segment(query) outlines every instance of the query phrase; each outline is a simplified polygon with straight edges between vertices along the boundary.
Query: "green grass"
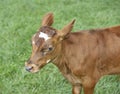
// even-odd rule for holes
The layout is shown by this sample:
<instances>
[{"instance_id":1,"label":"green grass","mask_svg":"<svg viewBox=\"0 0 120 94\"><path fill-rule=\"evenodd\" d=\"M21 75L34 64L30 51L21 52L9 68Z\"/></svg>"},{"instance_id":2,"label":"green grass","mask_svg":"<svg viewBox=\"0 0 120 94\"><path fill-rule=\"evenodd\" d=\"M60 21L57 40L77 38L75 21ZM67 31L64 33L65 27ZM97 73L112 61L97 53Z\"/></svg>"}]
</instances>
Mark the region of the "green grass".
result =
<instances>
[{"instance_id":1,"label":"green grass","mask_svg":"<svg viewBox=\"0 0 120 94\"><path fill-rule=\"evenodd\" d=\"M66 81L59 71L54 65L50 64L44 67L39 73L33 74L26 72L24 68L24 63L29 57L31 53L31 48L30 41L31 37L36 31L39 27L40 25L40 21L43 15L48 12L54 12L55 18L55 22L53 26L58 29L60 29L66 24L74 18L76 19L76 23L73 30L74 31L86 29L96 28L100 28L104 27L113 26L120 24L120 0L0 0L0 94L71 94L71 86L68 81ZM120 94L120 78L117 76L106 76L101 79L97 85L95 89L95 94Z\"/></svg>"}]
</instances>

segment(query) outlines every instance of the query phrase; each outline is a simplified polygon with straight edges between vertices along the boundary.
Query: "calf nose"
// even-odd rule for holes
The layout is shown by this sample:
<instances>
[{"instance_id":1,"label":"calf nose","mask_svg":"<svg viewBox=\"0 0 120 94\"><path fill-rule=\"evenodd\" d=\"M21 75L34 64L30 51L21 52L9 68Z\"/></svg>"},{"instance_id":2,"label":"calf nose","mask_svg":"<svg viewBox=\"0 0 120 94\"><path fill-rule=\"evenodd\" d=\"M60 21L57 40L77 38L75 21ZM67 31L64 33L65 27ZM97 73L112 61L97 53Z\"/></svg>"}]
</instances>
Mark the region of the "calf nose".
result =
<instances>
[{"instance_id":1,"label":"calf nose","mask_svg":"<svg viewBox=\"0 0 120 94\"><path fill-rule=\"evenodd\" d=\"M25 67L26 70L30 72L30 70L34 67Z\"/></svg>"}]
</instances>

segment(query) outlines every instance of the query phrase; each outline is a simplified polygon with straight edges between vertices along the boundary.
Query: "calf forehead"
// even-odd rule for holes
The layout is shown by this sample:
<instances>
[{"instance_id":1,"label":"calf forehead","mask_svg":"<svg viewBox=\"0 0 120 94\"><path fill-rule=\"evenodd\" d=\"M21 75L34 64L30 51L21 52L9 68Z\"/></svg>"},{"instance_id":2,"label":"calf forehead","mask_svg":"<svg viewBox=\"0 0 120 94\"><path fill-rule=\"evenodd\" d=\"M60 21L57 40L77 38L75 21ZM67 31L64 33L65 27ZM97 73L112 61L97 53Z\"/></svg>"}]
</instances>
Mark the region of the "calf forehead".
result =
<instances>
[{"instance_id":1,"label":"calf forehead","mask_svg":"<svg viewBox=\"0 0 120 94\"><path fill-rule=\"evenodd\" d=\"M49 37L46 33L40 32L39 34L39 38L42 38L46 41L52 37Z\"/></svg>"},{"instance_id":2,"label":"calf forehead","mask_svg":"<svg viewBox=\"0 0 120 94\"><path fill-rule=\"evenodd\" d=\"M46 26L42 27L41 27L38 32L34 35L33 36L32 40L32 44L38 44L36 45L41 46L39 45L45 41L47 41L47 40L52 38L56 33L56 30L50 27Z\"/></svg>"},{"instance_id":3,"label":"calf forehead","mask_svg":"<svg viewBox=\"0 0 120 94\"><path fill-rule=\"evenodd\" d=\"M50 37L54 36L56 34L56 30L51 27L45 26L44 26L40 28L39 31L40 32L44 33L48 35Z\"/></svg>"}]
</instances>

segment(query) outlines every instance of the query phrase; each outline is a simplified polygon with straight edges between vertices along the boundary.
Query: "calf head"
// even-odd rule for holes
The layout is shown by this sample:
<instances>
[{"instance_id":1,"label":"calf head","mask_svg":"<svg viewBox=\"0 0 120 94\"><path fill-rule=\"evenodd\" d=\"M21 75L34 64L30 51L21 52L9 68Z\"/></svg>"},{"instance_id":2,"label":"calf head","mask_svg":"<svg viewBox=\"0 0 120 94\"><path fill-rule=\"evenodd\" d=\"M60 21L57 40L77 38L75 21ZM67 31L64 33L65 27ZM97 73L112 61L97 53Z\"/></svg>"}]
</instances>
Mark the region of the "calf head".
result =
<instances>
[{"instance_id":1,"label":"calf head","mask_svg":"<svg viewBox=\"0 0 120 94\"><path fill-rule=\"evenodd\" d=\"M30 59L25 63L25 67L27 71L34 73L34 72L38 72L39 70L40 69L45 65L50 62L55 60L60 54L61 50L61 44L62 40L64 40L66 36L67 35L68 35L71 30L72 30L74 22L76 21L74 20L67 25L61 30L58 30L51 27L51 26L53 23L53 14L51 13L49 13L44 16L42 21L41 26L37 33L34 34L32 38L32 53Z\"/></svg>"}]
</instances>

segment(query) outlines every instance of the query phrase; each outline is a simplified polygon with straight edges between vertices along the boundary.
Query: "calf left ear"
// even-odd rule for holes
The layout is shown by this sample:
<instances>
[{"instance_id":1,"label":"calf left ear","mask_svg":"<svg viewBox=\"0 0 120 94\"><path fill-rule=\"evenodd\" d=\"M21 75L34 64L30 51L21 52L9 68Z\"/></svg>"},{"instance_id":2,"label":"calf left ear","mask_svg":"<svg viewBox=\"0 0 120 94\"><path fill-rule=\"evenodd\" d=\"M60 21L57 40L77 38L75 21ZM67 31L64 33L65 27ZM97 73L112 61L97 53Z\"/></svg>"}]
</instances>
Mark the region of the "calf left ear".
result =
<instances>
[{"instance_id":1,"label":"calf left ear","mask_svg":"<svg viewBox=\"0 0 120 94\"><path fill-rule=\"evenodd\" d=\"M49 12L51 13L48 13L43 17L42 22L42 26L51 26L53 24L54 20L54 18L53 13Z\"/></svg>"},{"instance_id":2,"label":"calf left ear","mask_svg":"<svg viewBox=\"0 0 120 94\"><path fill-rule=\"evenodd\" d=\"M59 35L63 37L63 38L72 31L73 26L75 22L75 19L73 20L68 24L59 32L61 34Z\"/></svg>"}]
</instances>

